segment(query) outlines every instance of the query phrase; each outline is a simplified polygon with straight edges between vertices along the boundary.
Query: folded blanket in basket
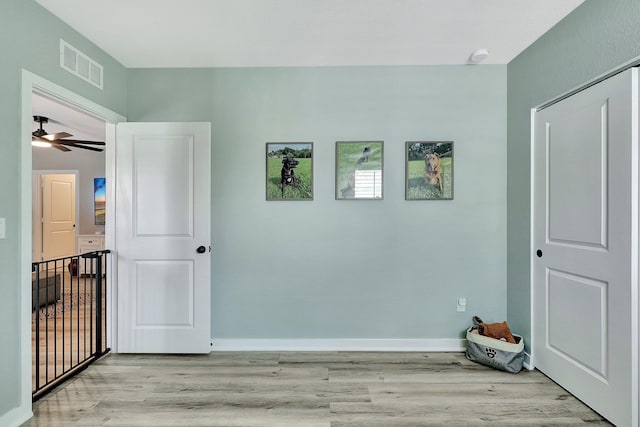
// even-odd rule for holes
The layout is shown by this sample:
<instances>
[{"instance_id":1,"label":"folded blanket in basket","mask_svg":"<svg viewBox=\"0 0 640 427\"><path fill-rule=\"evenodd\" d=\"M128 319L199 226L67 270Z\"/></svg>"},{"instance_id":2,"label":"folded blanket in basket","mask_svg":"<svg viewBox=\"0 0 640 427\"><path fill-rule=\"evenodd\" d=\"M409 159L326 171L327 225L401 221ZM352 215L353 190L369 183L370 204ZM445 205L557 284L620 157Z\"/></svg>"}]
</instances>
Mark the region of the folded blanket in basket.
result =
<instances>
[{"instance_id":1,"label":"folded blanket in basket","mask_svg":"<svg viewBox=\"0 0 640 427\"><path fill-rule=\"evenodd\" d=\"M516 342L508 325L506 321L498 323L487 324L482 322L482 320L476 316L474 319L478 325L478 332L482 335L492 338L500 340L504 340L510 343L515 344Z\"/></svg>"},{"instance_id":2,"label":"folded blanket in basket","mask_svg":"<svg viewBox=\"0 0 640 427\"><path fill-rule=\"evenodd\" d=\"M514 339L510 329L506 322L499 323L484 323L478 326L478 332L486 337L493 338L499 340L503 339L511 344L515 344L516 340Z\"/></svg>"}]
</instances>

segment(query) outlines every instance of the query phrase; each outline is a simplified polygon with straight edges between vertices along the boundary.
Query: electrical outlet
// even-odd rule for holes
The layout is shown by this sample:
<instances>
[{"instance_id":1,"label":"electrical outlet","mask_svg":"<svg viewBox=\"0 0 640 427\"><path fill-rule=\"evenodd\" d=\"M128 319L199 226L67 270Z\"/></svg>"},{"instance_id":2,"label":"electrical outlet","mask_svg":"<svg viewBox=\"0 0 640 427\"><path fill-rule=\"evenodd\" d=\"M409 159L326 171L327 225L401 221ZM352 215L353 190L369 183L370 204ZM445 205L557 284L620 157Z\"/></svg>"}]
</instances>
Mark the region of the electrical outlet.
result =
<instances>
[{"instance_id":1,"label":"electrical outlet","mask_svg":"<svg viewBox=\"0 0 640 427\"><path fill-rule=\"evenodd\" d=\"M457 298L457 312L465 312L466 310L466 305L467 303L466 298L462 297L458 297L460 298Z\"/></svg>"},{"instance_id":2,"label":"electrical outlet","mask_svg":"<svg viewBox=\"0 0 640 427\"><path fill-rule=\"evenodd\" d=\"M0 218L0 239L5 239L6 237L6 219L4 218Z\"/></svg>"}]
</instances>

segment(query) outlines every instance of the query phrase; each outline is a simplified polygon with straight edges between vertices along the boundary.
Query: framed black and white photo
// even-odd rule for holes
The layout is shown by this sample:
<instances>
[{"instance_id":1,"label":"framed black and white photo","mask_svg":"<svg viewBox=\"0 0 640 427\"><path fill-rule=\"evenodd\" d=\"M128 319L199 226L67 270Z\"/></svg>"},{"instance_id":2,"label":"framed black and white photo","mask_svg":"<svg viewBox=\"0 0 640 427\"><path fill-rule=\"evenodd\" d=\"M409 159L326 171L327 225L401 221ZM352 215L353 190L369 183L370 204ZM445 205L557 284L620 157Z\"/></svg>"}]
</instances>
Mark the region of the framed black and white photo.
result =
<instances>
[{"instance_id":1,"label":"framed black and white photo","mask_svg":"<svg viewBox=\"0 0 640 427\"><path fill-rule=\"evenodd\" d=\"M406 145L405 156L406 160L405 173L406 178L405 189L405 200L453 200L453 179L454 143L450 141L420 142L408 141Z\"/></svg>"},{"instance_id":2,"label":"framed black and white photo","mask_svg":"<svg viewBox=\"0 0 640 427\"><path fill-rule=\"evenodd\" d=\"M288 200L313 200L313 143L309 142L301 143L290 143L268 142L266 146L266 197L267 201Z\"/></svg>"},{"instance_id":3,"label":"framed black and white photo","mask_svg":"<svg viewBox=\"0 0 640 427\"><path fill-rule=\"evenodd\" d=\"M335 196L336 200L381 200L383 196L383 141L361 141L357 142L337 141L336 146L336 157Z\"/></svg>"}]
</instances>

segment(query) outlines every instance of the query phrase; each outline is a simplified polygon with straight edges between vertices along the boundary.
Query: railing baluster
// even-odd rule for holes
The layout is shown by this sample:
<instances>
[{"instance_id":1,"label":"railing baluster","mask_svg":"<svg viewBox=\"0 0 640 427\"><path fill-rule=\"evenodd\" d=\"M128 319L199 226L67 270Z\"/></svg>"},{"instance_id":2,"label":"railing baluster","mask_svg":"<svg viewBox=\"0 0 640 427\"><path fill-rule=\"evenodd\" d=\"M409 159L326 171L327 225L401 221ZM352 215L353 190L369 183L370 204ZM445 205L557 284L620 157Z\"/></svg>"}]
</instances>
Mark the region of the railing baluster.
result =
<instances>
[{"instance_id":1,"label":"railing baluster","mask_svg":"<svg viewBox=\"0 0 640 427\"><path fill-rule=\"evenodd\" d=\"M107 348L107 315L108 311L107 292L107 288L106 286L107 280L103 280L102 285L103 285L101 293L101 306L102 308L99 316L103 324L102 329L102 334L101 353L104 354ZM110 258L104 254L104 260L105 270L103 273L106 279L107 270L109 272L109 267Z\"/></svg>"},{"instance_id":2,"label":"railing baluster","mask_svg":"<svg viewBox=\"0 0 640 427\"><path fill-rule=\"evenodd\" d=\"M39 287L40 269L40 263L32 263L32 272L35 272L35 281L32 286L32 296L36 300L31 304L36 306L34 308L35 316L35 343L32 347L35 354L35 384L36 390L40 388L40 334L39 297L40 291Z\"/></svg>"},{"instance_id":3,"label":"railing baluster","mask_svg":"<svg viewBox=\"0 0 640 427\"><path fill-rule=\"evenodd\" d=\"M60 302L62 309L62 332L62 348L61 357L62 355L61 365L62 369L61 370L63 374L66 372L65 363L66 346L65 345L66 332L65 323L65 317L64 313L65 309L65 291L64 293L66 282L66 274L64 270L65 265L66 261L64 263L63 261L62 282L60 292ZM69 273L71 274L71 267L72 263L70 262L68 266ZM69 280L72 280L71 276Z\"/></svg>"},{"instance_id":4,"label":"railing baluster","mask_svg":"<svg viewBox=\"0 0 640 427\"><path fill-rule=\"evenodd\" d=\"M96 353L102 354L102 258L103 254L99 254L96 260L96 292L95 296L96 302L95 307L96 311L96 315L91 317L95 317L96 321Z\"/></svg>"},{"instance_id":5,"label":"railing baluster","mask_svg":"<svg viewBox=\"0 0 640 427\"><path fill-rule=\"evenodd\" d=\"M73 311L74 297L73 299L74 291L74 282L76 282L76 287L78 286L79 274L77 272L75 281L72 277L69 298L69 326L70 324L69 331L69 368L72 369L73 365L73 325L74 327L73 318Z\"/></svg>"},{"instance_id":6,"label":"railing baluster","mask_svg":"<svg viewBox=\"0 0 640 427\"><path fill-rule=\"evenodd\" d=\"M80 295L78 295L77 300L77 304L76 323L77 321L76 330L76 363L79 363L80 359ZM81 292L80 287L80 274L78 274L78 294Z\"/></svg>"},{"instance_id":7,"label":"railing baluster","mask_svg":"<svg viewBox=\"0 0 640 427\"><path fill-rule=\"evenodd\" d=\"M56 300L57 292L56 294L57 281L58 261L54 261L53 280L53 310L54 314L53 319L54 326L53 327L53 341L54 351L53 356L54 360L53 367L53 377L56 378L57 376L57 340L57 298ZM49 283L47 280L47 292L49 292ZM47 302L51 299L47 296Z\"/></svg>"},{"instance_id":8,"label":"railing baluster","mask_svg":"<svg viewBox=\"0 0 640 427\"><path fill-rule=\"evenodd\" d=\"M91 284L92 277L91 272L92 274L91 261L90 264L89 276L84 278L86 279L83 282L83 296L84 304L82 305L83 315L83 326L84 336L82 341L83 345L82 353L84 358L86 357L87 349L87 342L86 338L87 332L87 279Z\"/></svg>"},{"instance_id":9,"label":"railing baluster","mask_svg":"<svg viewBox=\"0 0 640 427\"><path fill-rule=\"evenodd\" d=\"M45 383L48 383L49 379L49 327L48 304L48 287L45 291ZM49 276L49 263L46 264L45 279L45 284L48 280Z\"/></svg>"},{"instance_id":10,"label":"railing baluster","mask_svg":"<svg viewBox=\"0 0 640 427\"><path fill-rule=\"evenodd\" d=\"M90 296L89 319L89 335L90 333L89 351L93 354L95 354L95 348L93 338L94 340L94 331L93 329L95 325L94 318L94 300L93 302L94 294L94 288L96 284L97 279L93 276L91 276L90 284L89 289ZM93 268L93 264L95 260L92 263L92 270Z\"/></svg>"}]
</instances>

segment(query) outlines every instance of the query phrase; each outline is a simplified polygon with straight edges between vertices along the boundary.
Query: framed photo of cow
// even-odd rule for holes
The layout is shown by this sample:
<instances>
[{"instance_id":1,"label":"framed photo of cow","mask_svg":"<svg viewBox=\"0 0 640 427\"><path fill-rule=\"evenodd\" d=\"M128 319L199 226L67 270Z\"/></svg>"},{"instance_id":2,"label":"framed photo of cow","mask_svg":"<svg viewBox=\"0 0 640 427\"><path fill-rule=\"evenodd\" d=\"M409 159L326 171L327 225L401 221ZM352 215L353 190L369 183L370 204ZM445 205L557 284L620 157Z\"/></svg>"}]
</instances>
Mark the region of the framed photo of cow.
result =
<instances>
[{"instance_id":1,"label":"framed photo of cow","mask_svg":"<svg viewBox=\"0 0 640 427\"><path fill-rule=\"evenodd\" d=\"M383 141L363 141L357 142L337 141L336 146L336 157L335 196L336 200L382 200L383 196Z\"/></svg>"},{"instance_id":2,"label":"framed photo of cow","mask_svg":"<svg viewBox=\"0 0 640 427\"><path fill-rule=\"evenodd\" d=\"M291 200L313 200L313 142L295 143L267 142L266 147L266 200L270 201Z\"/></svg>"},{"instance_id":3,"label":"framed photo of cow","mask_svg":"<svg viewBox=\"0 0 640 427\"><path fill-rule=\"evenodd\" d=\"M405 173L406 177L405 192L405 200L453 200L453 181L454 171L453 167L454 155L454 143L450 141L420 142L408 141L405 146L406 162Z\"/></svg>"}]
</instances>

